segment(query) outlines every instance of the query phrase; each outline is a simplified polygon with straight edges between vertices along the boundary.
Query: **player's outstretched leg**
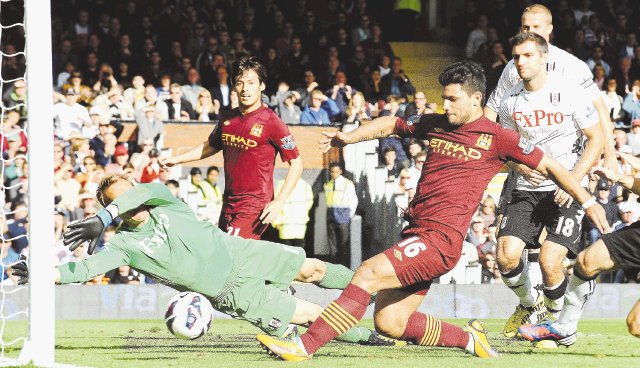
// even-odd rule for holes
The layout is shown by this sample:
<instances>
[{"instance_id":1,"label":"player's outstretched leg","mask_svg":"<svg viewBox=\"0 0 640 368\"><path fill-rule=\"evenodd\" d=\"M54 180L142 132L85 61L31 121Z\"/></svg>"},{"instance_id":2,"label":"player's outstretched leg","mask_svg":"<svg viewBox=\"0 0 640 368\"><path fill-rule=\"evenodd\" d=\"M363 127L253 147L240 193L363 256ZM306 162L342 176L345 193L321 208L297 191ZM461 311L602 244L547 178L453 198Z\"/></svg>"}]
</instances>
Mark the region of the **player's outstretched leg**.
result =
<instances>
[{"instance_id":1,"label":"player's outstretched leg","mask_svg":"<svg viewBox=\"0 0 640 368\"><path fill-rule=\"evenodd\" d=\"M543 243L541 250L540 258L543 274L544 288L543 292L545 305L547 310L547 315L544 317L551 320L557 320L564 303L564 296L567 289L568 281L564 274L564 266L563 261L569 250L564 246L548 240ZM535 324L537 321L533 321Z\"/></svg>"},{"instance_id":2,"label":"player's outstretched leg","mask_svg":"<svg viewBox=\"0 0 640 368\"><path fill-rule=\"evenodd\" d=\"M340 297L329 305L311 325L306 333L294 342L286 341L263 335L257 335L258 342L283 360L292 361L308 360L319 348L356 325L363 316L369 303L372 293L386 288L398 288L402 286L399 281L391 264L385 254L380 254L363 263L356 273L352 281L344 290Z\"/></svg>"},{"instance_id":3,"label":"player's outstretched leg","mask_svg":"<svg viewBox=\"0 0 640 368\"><path fill-rule=\"evenodd\" d=\"M516 336L518 327L525 324L529 324L537 322L537 315L544 312L544 302L543 298L540 294L534 299L531 292L533 290L530 284L529 280L525 271L524 263L521 259L517 266L513 269L507 272L501 274L505 285L512 289L519 298L520 302L505 324L503 331L503 335L507 337L512 338Z\"/></svg>"},{"instance_id":4,"label":"player's outstretched leg","mask_svg":"<svg viewBox=\"0 0 640 368\"><path fill-rule=\"evenodd\" d=\"M429 284L425 283L420 289L408 288L381 291L376 302L375 321L376 329L392 337L411 342L417 345L426 346L454 347L483 358L499 356L491 347L486 337L486 331L478 320L472 320L464 329L448 323L427 314L416 311L422 302Z\"/></svg>"}]
</instances>

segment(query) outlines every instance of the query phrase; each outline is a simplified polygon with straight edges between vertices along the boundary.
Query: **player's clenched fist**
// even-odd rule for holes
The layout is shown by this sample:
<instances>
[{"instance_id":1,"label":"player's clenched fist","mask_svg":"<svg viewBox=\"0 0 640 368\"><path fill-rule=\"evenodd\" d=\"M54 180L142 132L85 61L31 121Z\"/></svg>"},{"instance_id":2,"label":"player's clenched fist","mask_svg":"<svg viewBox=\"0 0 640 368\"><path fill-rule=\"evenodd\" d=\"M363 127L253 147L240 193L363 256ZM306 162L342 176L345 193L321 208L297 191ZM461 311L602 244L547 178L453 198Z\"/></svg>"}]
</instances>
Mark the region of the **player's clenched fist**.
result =
<instances>
[{"instance_id":1,"label":"player's clenched fist","mask_svg":"<svg viewBox=\"0 0 640 368\"><path fill-rule=\"evenodd\" d=\"M319 140L320 149L325 153L329 151L333 147L342 147L348 144L346 134L342 132L338 131L334 132L322 131L321 133L326 137Z\"/></svg>"}]
</instances>

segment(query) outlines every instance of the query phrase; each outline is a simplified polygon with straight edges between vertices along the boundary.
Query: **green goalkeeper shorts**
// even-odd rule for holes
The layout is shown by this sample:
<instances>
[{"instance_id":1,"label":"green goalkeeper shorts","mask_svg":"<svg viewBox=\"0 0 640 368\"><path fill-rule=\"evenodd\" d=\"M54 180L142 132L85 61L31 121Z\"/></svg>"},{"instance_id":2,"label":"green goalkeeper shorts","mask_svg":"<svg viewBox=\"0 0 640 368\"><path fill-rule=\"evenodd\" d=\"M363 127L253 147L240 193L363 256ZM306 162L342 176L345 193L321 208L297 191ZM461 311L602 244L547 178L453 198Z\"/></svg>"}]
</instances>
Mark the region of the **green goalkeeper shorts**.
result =
<instances>
[{"instance_id":1,"label":"green goalkeeper shorts","mask_svg":"<svg viewBox=\"0 0 640 368\"><path fill-rule=\"evenodd\" d=\"M243 319L248 321L265 332L274 336L282 336L293 316L296 306L296 298L286 292L305 261L306 255L303 248L292 247L271 242L238 238L238 242L231 242L228 247L233 261L233 268L221 295L213 304L214 308L235 318Z\"/></svg>"}]
</instances>

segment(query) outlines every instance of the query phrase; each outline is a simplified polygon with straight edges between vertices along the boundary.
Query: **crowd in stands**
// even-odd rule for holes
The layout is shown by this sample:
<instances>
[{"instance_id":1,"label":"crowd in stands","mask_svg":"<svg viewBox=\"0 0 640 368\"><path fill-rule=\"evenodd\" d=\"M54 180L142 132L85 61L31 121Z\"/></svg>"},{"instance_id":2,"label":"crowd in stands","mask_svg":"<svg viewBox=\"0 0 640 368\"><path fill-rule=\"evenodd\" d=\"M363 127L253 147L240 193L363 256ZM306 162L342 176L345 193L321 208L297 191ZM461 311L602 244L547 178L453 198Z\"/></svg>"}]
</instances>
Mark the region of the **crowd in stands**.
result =
<instances>
[{"instance_id":1,"label":"crowd in stands","mask_svg":"<svg viewBox=\"0 0 640 368\"><path fill-rule=\"evenodd\" d=\"M416 90L402 68L402 60L394 54L386 34L392 4L362 0L335 0L319 3L298 0L264 1L204 0L124 1L112 2L93 0L80 3L64 0L52 3L53 61L56 217L56 235L58 240L67 223L95 214L99 207L94 196L98 182L109 173L126 173L139 183L156 181L164 183L195 210L201 218L216 222L222 197L217 182L218 169L212 166L205 175L196 167L183 179L180 172L161 171L157 160L164 147L164 125L168 122L216 122L224 113L238 105L228 70L234 61L245 56L255 56L267 67L268 73L263 99L287 124L334 125L348 124L353 127L382 114L416 114L436 106L428 107L423 93L408 107ZM2 264L14 262L19 253L27 251L25 201L28 173L26 160L27 138L25 134L26 107L25 57L16 53L24 49L24 34L4 32L2 42L2 79L13 82L3 84L2 97L4 111L1 134L5 163L6 209ZM139 283L139 276L125 267L92 282ZM3 22L20 19L22 9L9 2L3 9ZM73 254L59 246L58 258L62 262L81 259L87 254L79 247ZM127 142L122 140L123 122L136 122L137 139ZM398 155L397 164L408 167L413 163L404 153ZM111 228L105 235L106 242L113 233ZM389 178L402 175L394 171Z\"/></svg>"}]
</instances>

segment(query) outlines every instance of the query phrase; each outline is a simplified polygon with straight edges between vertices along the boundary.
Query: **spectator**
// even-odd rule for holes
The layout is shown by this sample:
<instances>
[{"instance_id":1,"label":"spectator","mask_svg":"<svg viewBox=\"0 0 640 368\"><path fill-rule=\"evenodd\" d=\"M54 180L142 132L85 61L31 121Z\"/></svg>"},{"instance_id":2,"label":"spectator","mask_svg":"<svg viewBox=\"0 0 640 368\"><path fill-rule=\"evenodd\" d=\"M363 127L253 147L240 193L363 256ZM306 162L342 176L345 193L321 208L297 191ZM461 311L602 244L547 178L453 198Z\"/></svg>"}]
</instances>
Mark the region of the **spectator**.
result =
<instances>
[{"instance_id":1,"label":"spectator","mask_svg":"<svg viewBox=\"0 0 640 368\"><path fill-rule=\"evenodd\" d=\"M9 150L9 145L8 140L15 140L20 143L17 149L21 148L22 152L26 153L27 149L27 137L23 129L21 129L19 125L20 121L20 115L17 110L8 110L5 114L1 127L0 136L2 140L1 142L3 151Z\"/></svg>"},{"instance_id":2,"label":"spectator","mask_svg":"<svg viewBox=\"0 0 640 368\"><path fill-rule=\"evenodd\" d=\"M611 74L611 68L610 64L603 60L603 56L604 52L602 46L597 46L593 47L592 53L590 58L586 60L586 63L589 68L595 75L594 69L596 66L600 66L604 68L605 77L609 77Z\"/></svg>"},{"instance_id":3,"label":"spectator","mask_svg":"<svg viewBox=\"0 0 640 368\"><path fill-rule=\"evenodd\" d=\"M602 91L605 90L606 86L606 73L604 67L601 65L596 65L593 70L593 74L594 76L593 80L596 85L597 85L598 89Z\"/></svg>"},{"instance_id":4,"label":"spectator","mask_svg":"<svg viewBox=\"0 0 640 368\"><path fill-rule=\"evenodd\" d=\"M623 98L616 93L617 87L617 83L616 79L610 78L607 84L606 91L607 92L603 91L604 100L607 108L610 113L611 119L615 126L618 126L624 123L623 121L624 117L624 111L622 108Z\"/></svg>"},{"instance_id":5,"label":"spectator","mask_svg":"<svg viewBox=\"0 0 640 368\"><path fill-rule=\"evenodd\" d=\"M170 92L171 84L171 79L169 74L163 74L160 78L160 84L158 88L157 89L157 95L159 100L162 101L166 101L170 99L171 97L171 90Z\"/></svg>"},{"instance_id":6,"label":"spectator","mask_svg":"<svg viewBox=\"0 0 640 368\"><path fill-rule=\"evenodd\" d=\"M612 226L613 231L615 231L628 226L632 224L635 220L636 215L634 213L634 209L632 205L628 202L623 202L618 205L620 220L614 223Z\"/></svg>"},{"instance_id":7,"label":"spectator","mask_svg":"<svg viewBox=\"0 0 640 368\"><path fill-rule=\"evenodd\" d=\"M296 185L284 204L280 212L272 224L272 226L278 230L279 238L284 244L305 248L305 236L309 219L309 213L314 201L314 195L311 186L302 178L297 181ZM284 180L280 180L276 183L275 192L276 197L281 190L284 184Z\"/></svg>"},{"instance_id":8,"label":"spectator","mask_svg":"<svg viewBox=\"0 0 640 368\"><path fill-rule=\"evenodd\" d=\"M118 144L115 149L111 163L107 164L104 168L107 175L112 174L119 174L123 172L125 167L129 160L129 153L127 148L125 144Z\"/></svg>"},{"instance_id":9,"label":"spectator","mask_svg":"<svg viewBox=\"0 0 640 368\"><path fill-rule=\"evenodd\" d=\"M27 235L28 221L28 209L24 201L16 201L11 205L11 210L13 213L13 218L5 222L4 227L4 239L7 240L11 239L11 245L14 251L19 254L28 247L29 243Z\"/></svg>"},{"instance_id":10,"label":"spectator","mask_svg":"<svg viewBox=\"0 0 640 368\"><path fill-rule=\"evenodd\" d=\"M632 149L632 155L636 156L640 155L640 119L636 119L631 121L631 131L627 135L627 143Z\"/></svg>"},{"instance_id":11,"label":"spectator","mask_svg":"<svg viewBox=\"0 0 640 368\"><path fill-rule=\"evenodd\" d=\"M132 106L126 102L124 100L120 86L116 85L111 88L107 94L107 99L104 106L109 120L133 120L134 111ZM96 105L98 104L96 101Z\"/></svg>"},{"instance_id":12,"label":"spectator","mask_svg":"<svg viewBox=\"0 0 640 368\"><path fill-rule=\"evenodd\" d=\"M27 112L26 107L26 83L24 79L19 79L14 82L12 88L8 89L3 98L3 104L6 109L10 109L19 113L19 117L26 117Z\"/></svg>"},{"instance_id":13,"label":"spectator","mask_svg":"<svg viewBox=\"0 0 640 368\"><path fill-rule=\"evenodd\" d=\"M72 177L73 173L73 169L71 165L67 163L61 164L61 166L59 171L55 174L54 181L54 188L56 195L59 195L61 199L59 205L69 212L74 210L79 202L79 195L81 187L79 183Z\"/></svg>"},{"instance_id":14,"label":"spectator","mask_svg":"<svg viewBox=\"0 0 640 368\"><path fill-rule=\"evenodd\" d=\"M369 74L368 78L365 79L364 84L364 95L366 100L370 102L376 102L380 100L384 100L384 93L383 93L381 80L382 80L381 74L379 69L372 69Z\"/></svg>"},{"instance_id":15,"label":"spectator","mask_svg":"<svg viewBox=\"0 0 640 368\"><path fill-rule=\"evenodd\" d=\"M627 33L625 40L625 44L620 48L618 55L621 59L624 58L628 58L632 60L635 56L634 50L637 45L637 40L635 32L631 31Z\"/></svg>"},{"instance_id":16,"label":"spectator","mask_svg":"<svg viewBox=\"0 0 640 368\"><path fill-rule=\"evenodd\" d=\"M282 106L279 110L279 116L286 124L291 125L301 124L301 116L302 114L300 108L295 104L296 98L295 92L292 91L287 93Z\"/></svg>"},{"instance_id":17,"label":"spectator","mask_svg":"<svg viewBox=\"0 0 640 368\"><path fill-rule=\"evenodd\" d=\"M135 112L141 110L145 107L150 106L154 106L158 108L163 105L166 107L166 104L162 103L159 103L158 94L157 89L152 84L148 84L145 88L144 99L140 100L135 103L134 108Z\"/></svg>"},{"instance_id":18,"label":"spectator","mask_svg":"<svg viewBox=\"0 0 640 368\"><path fill-rule=\"evenodd\" d=\"M11 267L9 266L19 261L19 254L12 247L12 242L7 235L3 235L3 239L0 245L0 268L2 271L2 275L0 275L0 285L4 286L17 285L18 277L12 275Z\"/></svg>"},{"instance_id":19,"label":"spectator","mask_svg":"<svg viewBox=\"0 0 640 368\"><path fill-rule=\"evenodd\" d=\"M599 180L597 183L595 196L598 203L604 208L609 226L611 226L618 221L618 211L617 204L610 199L611 195L611 188L605 180ZM597 228L590 222L588 222L588 237L589 245L600 239L601 235Z\"/></svg>"},{"instance_id":20,"label":"spectator","mask_svg":"<svg viewBox=\"0 0 640 368\"><path fill-rule=\"evenodd\" d=\"M183 85L182 88L183 94L186 100L190 102L192 106L196 106L199 97L202 92L207 90L200 85L200 74L196 68L190 68L187 73L188 84Z\"/></svg>"},{"instance_id":21,"label":"spectator","mask_svg":"<svg viewBox=\"0 0 640 368\"><path fill-rule=\"evenodd\" d=\"M477 19L477 26L469 35L465 48L465 54L467 58L473 58L476 54L481 45L488 41L489 18L485 15L480 15Z\"/></svg>"},{"instance_id":22,"label":"spectator","mask_svg":"<svg viewBox=\"0 0 640 368\"><path fill-rule=\"evenodd\" d=\"M482 266L481 283L486 284L501 283L502 279L497 266L496 260L495 253L486 253L482 259Z\"/></svg>"},{"instance_id":23,"label":"spectator","mask_svg":"<svg viewBox=\"0 0 640 368\"><path fill-rule=\"evenodd\" d=\"M383 94L385 98L390 95L400 96L407 99L409 95L413 95L416 91L414 87L402 69L402 59L398 57L394 57L392 61L391 72L382 78L381 83Z\"/></svg>"},{"instance_id":24,"label":"spectator","mask_svg":"<svg viewBox=\"0 0 640 368\"><path fill-rule=\"evenodd\" d=\"M325 125L331 123L331 117L341 113L336 103L325 95L319 90L314 90L311 94L311 105L306 107L302 113L300 120L300 123L304 125Z\"/></svg>"},{"instance_id":25,"label":"spectator","mask_svg":"<svg viewBox=\"0 0 640 368\"><path fill-rule=\"evenodd\" d=\"M486 74L487 82L487 91L492 91L496 86L501 74L505 67L508 63L508 60L504 53L504 48L502 42L498 41L490 42L489 54L484 62L484 66Z\"/></svg>"},{"instance_id":26,"label":"spectator","mask_svg":"<svg viewBox=\"0 0 640 368\"><path fill-rule=\"evenodd\" d=\"M630 92L626 96L623 103L622 108L632 121L640 118L640 80L634 81Z\"/></svg>"},{"instance_id":27,"label":"spectator","mask_svg":"<svg viewBox=\"0 0 640 368\"><path fill-rule=\"evenodd\" d=\"M233 88L229 83L229 75L225 66L220 66L217 70L217 78L216 83L211 89L212 98L219 101L221 105L221 110L224 112L228 111L232 109L231 104L231 99L230 95Z\"/></svg>"},{"instance_id":28,"label":"spectator","mask_svg":"<svg viewBox=\"0 0 640 368\"><path fill-rule=\"evenodd\" d=\"M485 221L483 217L479 216L475 216L471 222L469 231L466 238L466 241L473 244L476 248L477 247L483 244L487 241L487 231L485 225Z\"/></svg>"},{"instance_id":29,"label":"spectator","mask_svg":"<svg viewBox=\"0 0 640 368\"><path fill-rule=\"evenodd\" d=\"M135 118L138 129L137 138L137 145L143 144L144 141L151 140L160 147L162 147L162 136L164 132L164 127L157 109L153 105L144 107L142 111L138 110Z\"/></svg>"},{"instance_id":30,"label":"spectator","mask_svg":"<svg viewBox=\"0 0 640 368\"><path fill-rule=\"evenodd\" d=\"M630 73L631 63L631 59L627 57L624 57L619 60L619 67L617 71L614 75L617 83L617 94L622 96L626 96L631 90L632 85L633 81Z\"/></svg>"},{"instance_id":31,"label":"spectator","mask_svg":"<svg viewBox=\"0 0 640 368\"><path fill-rule=\"evenodd\" d=\"M371 32L369 28L370 20L369 15L361 15L359 19L358 24L352 29L351 34L351 41L353 45L357 45L367 40L371 36Z\"/></svg>"},{"instance_id":32,"label":"spectator","mask_svg":"<svg viewBox=\"0 0 640 368\"><path fill-rule=\"evenodd\" d=\"M109 272L107 277L110 279L109 284L125 284L129 285L140 284L140 280L138 272L134 270L128 265L124 265L119 267L113 271Z\"/></svg>"},{"instance_id":33,"label":"spectator","mask_svg":"<svg viewBox=\"0 0 640 368\"><path fill-rule=\"evenodd\" d=\"M304 108L310 105L311 101L311 95L312 91L318 88L319 86L318 82L316 81L316 77L312 69L306 69L304 72L304 90L300 89L301 97L301 107Z\"/></svg>"},{"instance_id":34,"label":"spectator","mask_svg":"<svg viewBox=\"0 0 640 368\"><path fill-rule=\"evenodd\" d=\"M160 166L158 162L160 154L157 148L153 148L148 151L149 162L144 168L140 177L140 183L149 183L157 181L160 176L160 172L161 170Z\"/></svg>"},{"instance_id":35,"label":"spectator","mask_svg":"<svg viewBox=\"0 0 640 368\"><path fill-rule=\"evenodd\" d=\"M220 102L217 100L212 100L211 93L207 90L203 88L199 93L195 107L196 120L205 122L210 121L218 121L220 117Z\"/></svg>"},{"instance_id":36,"label":"spectator","mask_svg":"<svg viewBox=\"0 0 640 368\"><path fill-rule=\"evenodd\" d=\"M581 24L583 22L583 18L585 18L585 16L588 20L594 13L590 8L591 4L591 0L581 0L580 3L580 7L574 10L574 14L575 18L577 24Z\"/></svg>"},{"instance_id":37,"label":"spectator","mask_svg":"<svg viewBox=\"0 0 640 368\"><path fill-rule=\"evenodd\" d=\"M300 37L293 37L291 43L291 49L290 51L283 60L283 67L287 72L287 79L288 83L294 86L299 86L303 84L303 80L304 70L309 67L309 57L303 50L303 46Z\"/></svg>"},{"instance_id":38,"label":"spectator","mask_svg":"<svg viewBox=\"0 0 640 368\"><path fill-rule=\"evenodd\" d=\"M83 81L82 74L79 72L71 72L68 83L64 85L62 91L66 92L70 89L73 89L75 93L79 96L78 102L84 106L88 106L92 102L93 98L93 92L90 87L84 84Z\"/></svg>"},{"instance_id":39,"label":"spectator","mask_svg":"<svg viewBox=\"0 0 640 368\"><path fill-rule=\"evenodd\" d=\"M417 188L417 184L422 172L422 168L425 162L427 157L426 152L422 151L414 156L414 164L409 167L408 172L410 176L409 182L407 184L408 188Z\"/></svg>"},{"instance_id":40,"label":"spectator","mask_svg":"<svg viewBox=\"0 0 640 368\"><path fill-rule=\"evenodd\" d=\"M404 167L397 159L397 153L395 148L391 145L384 148L382 152L383 158L383 164L387 171L387 180L395 180L399 176L400 172Z\"/></svg>"},{"instance_id":41,"label":"spectator","mask_svg":"<svg viewBox=\"0 0 640 368\"><path fill-rule=\"evenodd\" d=\"M382 30L380 26L376 24L371 26L371 37L364 41L362 45L365 49L367 53L367 58L370 60L376 60L382 56L382 55L386 55L393 58L394 54L391 45L382 38Z\"/></svg>"},{"instance_id":42,"label":"spectator","mask_svg":"<svg viewBox=\"0 0 640 368\"><path fill-rule=\"evenodd\" d=\"M496 210L497 208L495 200L489 195L482 201L479 213L479 216L483 218L485 222L485 228L489 228L495 222L496 218Z\"/></svg>"},{"instance_id":43,"label":"spectator","mask_svg":"<svg viewBox=\"0 0 640 368\"><path fill-rule=\"evenodd\" d=\"M65 91L65 101L54 104L55 133L56 137L66 140L69 138L72 132L82 133L82 128L85 123L90 123L91 121L88 111L85 107L77 103L79 97L75 90L70 88Z\"/></svg>"},{"instance_id":44,"label":"spectator","mask_svg":"<svg viewBox=\"0 0 640 368\"><path fill-rule=\"evenodd\" d=\"M332 258L338 263L350 267L350 225L358 204L358 200L353 182L343 176L341 165L337 163L331 163L329 166L330 179L324 185L324 191L326 196L327 212L327 229Z\"/></svg>"},{"instance_id":45,"label":"spectator","mask_svg":"<svg viewBox=\"0 0 640 368\"><path fill-rule=\"evenodd\" d=\"M433 108L435 104L429 104L432 106L427 106L426 95L421 91L417 91L414 96L414 102L408 105L405 110L404 114L405 118L408 118L415 115L419 115L426 114L435 113L435 109Z\"/></svg>"},{"instance_id":46,"label":"spectator","mask_svg":"<svg viewBox=\"0 0 640 368\"><path fill-rule=\"evenodd\" d=\"M126 89L123 94L124 101L133 108L138 102L144 100L145 96L145 82L144 78L140 75L134 75L132 79L132 86Z\"/></svg>"},{"instance_id":47,"label":"spectator","mask_svg":"<svg viewBox=\"0 0 640 368\"><path fill-rule=\"evenodd\" d=\"M178 84L173 83L170 87L170 99L166 100L168 114L169 120L177 120L186 121L191 120L195 118L195 113L192 106L183 96L182 91L182 87Z\"/></svg>"},{"instance_id":48,"label":"spectator","mask_svg":"<svg viewBox=\"0 0 640 368\"><path fill-rule=\"evenodd\" d=\"M198 183L198 187L204 203L205 208L200 210L200 214L207 220L217 226L222 209L223 199L223 190L220 189L217 183L217 180L219 176L219 168L216 166L212 166L207 169L206 178Z\"/></svg>"},{"instance_id":49,"label":"spectator","mask_svg":"<svg viewBox=\"0 0 640 368\"><path fill-rule=\"evenodd\" d=\"M340 70L335 73L335 85L333 85L332 89L326 91L325 94L329 96L336 104L341 113L344 114L350 102L352 96L355 91L351 86L347 84L347 80L346 73Z\"/></svg>"},{"instance_id":50,"label":"spectator","mask_svg":"<svg viewBox=\"0 0 640 368\"><path fill-rule=\"evenodd\" d=\"M350 100L349 105L345 112L347 124L355 124L354 128L360 126L363 121L371 120L371 114L367 106L362 92L355 92Z\"/></svg>"}]
</instances>

